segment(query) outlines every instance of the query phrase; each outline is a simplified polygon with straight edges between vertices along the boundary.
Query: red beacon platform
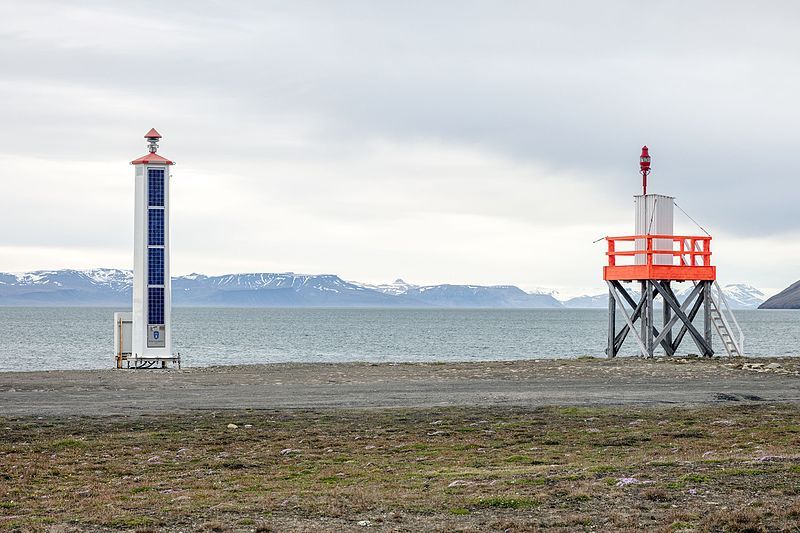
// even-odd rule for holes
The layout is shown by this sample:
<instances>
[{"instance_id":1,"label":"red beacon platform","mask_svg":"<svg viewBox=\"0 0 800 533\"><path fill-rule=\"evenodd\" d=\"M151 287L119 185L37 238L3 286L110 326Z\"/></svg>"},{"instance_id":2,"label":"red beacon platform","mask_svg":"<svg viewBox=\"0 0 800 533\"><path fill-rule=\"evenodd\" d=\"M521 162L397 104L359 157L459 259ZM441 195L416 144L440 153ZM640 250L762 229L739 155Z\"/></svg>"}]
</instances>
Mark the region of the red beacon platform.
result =
<instances>
[{"instance_id":1,"label":"red beacon platform","mask_svg":"<svg viewBox=\"0 0 800 533\"><path fill-rule=\"evenodd\" d=\"M603 276L605 281L634 281L651 280L674 281L716 281L716 267L711 264L711 236L690 236L656 235L645 235L614 237L606 237L608 263L603 270ZM629 242L637 249L619 249L630 248Z\"/></svg>"},{"instance_id":2,"label":"red beacon platform","mask_svg":"<svg viewBox=\"0 0 800 533\"><path fill-rule=\"evenodd\" d=\"M613 237L606 237L608 265L604 269L604 281L645 281L649 280L670 281L716 281L716 269L711 263L711 236L673 236L673 219L672 208L675 198L658 195L647 195L648 177L651 171L651 159L648 147L643 145L640 156L640 173L642 177L643 194L636 197L637 223L636 231L642 233L633 236ZM627 243L633 243L633 249L620 249L619 244L624 248ZM625 264L626 260L633 263Z\"/></svg>"},{"instance_id":3,"label":"red beacon platform","mask_svg":"<svg viewBox=\"0 0 800 533\"><path fill-rule=\"evenodd\" d=\"M666 356L676 355L684 339L692 338L700 355L714 356L713 333L715 329L727 353L735 357L743 354L743 335L716 279L716 267L712 265L711 236L676 235L674 231L674 197L648 192L648 177L652 170L649 149L644 145L639 159L643 193L634 196L635 224L631 236L605 237L607 263L603 268L603 276L609 291L607 357L612 358L619 354L626 339L632 337L643 357L654 357L656 350L662 350ZM675 292L673 283L690 282L685 291ZM698 328L694 323L698 316L702 317L702 326ZM624 325L617 327L617 317L624 319ZM657 303L662 317L659 321L656 315Z\"/></svg>"}]
</instances>

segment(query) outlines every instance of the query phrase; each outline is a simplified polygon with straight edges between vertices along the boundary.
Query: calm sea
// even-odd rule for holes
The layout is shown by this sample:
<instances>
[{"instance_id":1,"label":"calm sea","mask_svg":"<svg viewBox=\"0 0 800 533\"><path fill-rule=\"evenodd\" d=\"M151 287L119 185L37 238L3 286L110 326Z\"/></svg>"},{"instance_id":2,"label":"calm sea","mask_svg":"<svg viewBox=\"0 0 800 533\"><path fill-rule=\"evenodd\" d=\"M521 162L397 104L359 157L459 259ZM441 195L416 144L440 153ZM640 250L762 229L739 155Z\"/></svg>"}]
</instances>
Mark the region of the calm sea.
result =
<instances>
[{"instance_id":1,"label":"calm sea","mask_svg":"<svg viewBox=\"0 0 800 533\"><path fill-rule=\"evenodd\" d=\"M359 361L382 362L502 360L588 356L602 356L605 345L606 310L306 309L242 309L176 308L174 314L175 349L181 353L184 366L201 366L285 362L326 362ZM0 308L0 371L105 368L113 367L113 310L106 308ZM737 316L747 337L746 350L748 355L797 355L800 351L800 311L737 311ZM697 350L688 338L684 343L684 354ZM634 354L633 341L629 338L627 351Z\"/></svg>"}]
</instances>

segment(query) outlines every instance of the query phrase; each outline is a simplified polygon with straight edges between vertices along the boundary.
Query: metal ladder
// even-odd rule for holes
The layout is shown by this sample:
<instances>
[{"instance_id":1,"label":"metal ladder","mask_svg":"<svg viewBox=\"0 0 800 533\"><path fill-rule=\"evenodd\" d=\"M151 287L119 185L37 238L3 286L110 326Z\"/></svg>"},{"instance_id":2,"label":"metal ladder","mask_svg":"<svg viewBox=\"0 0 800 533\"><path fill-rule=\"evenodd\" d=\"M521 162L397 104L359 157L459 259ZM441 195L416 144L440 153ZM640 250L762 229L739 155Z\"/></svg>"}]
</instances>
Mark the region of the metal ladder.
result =
<instances>
[{"instance_id":1,"label":"metal ladder","mask_svg":"<svg viewBox=\"0 0 800 533\"><path fill-rule=\"evenodd\" d=\"M722 341L728 355L732 357L740 357L744 356L744 335L742 330L732 311L719 283L715 280L711 291L710 312L710 316L713 324L719 336ZM680 257L681 264L686 264L684 257ZM731 324L735 327L736 333L735 338ZM692 248L687 240L684 246ZM692 283L696 286L696 281Z\"/></svg>"},{"instance_id":2,"label":"metal ladder","mask_svg":"<svg viewBox=\"0 0 800 533\"><path fill-rule=\"evenodd\" d=\"M712 322L719 336L722 341L728 355L734 357L740 357L744 355L744 335L734 315L718 282L714 281L713 287L711 291L710 314ZM735 337L731 324L736 328Z\"/></svg>"}]
</instances>

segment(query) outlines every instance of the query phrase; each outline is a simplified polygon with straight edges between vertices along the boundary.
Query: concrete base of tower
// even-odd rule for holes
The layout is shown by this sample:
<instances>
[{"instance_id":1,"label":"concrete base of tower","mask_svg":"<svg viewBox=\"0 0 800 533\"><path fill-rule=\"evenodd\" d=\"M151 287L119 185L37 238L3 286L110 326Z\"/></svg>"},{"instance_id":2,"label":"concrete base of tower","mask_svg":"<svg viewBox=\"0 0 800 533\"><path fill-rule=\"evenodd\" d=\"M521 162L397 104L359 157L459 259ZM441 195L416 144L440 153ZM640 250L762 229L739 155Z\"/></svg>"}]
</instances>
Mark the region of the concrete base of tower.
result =
<instances>
[{"instance_id":1,"label":"concrete base of tower","mask_svg":"<svg viewBox=\"0 0 800 533\"><path fill-rule=\"evenodd\" d=\"M176 368L180 369L181 365L181 358L180 353L169 357L146 357L124 356L117 359L117 368L136 369L157 369Z\"/></svg>"},{"instance_id":2,"label":"concrete base of tower","mask_svg":"<svg viewBox=\"0 0 800 533\"><path fill-rule=\"evenodd\" d=\"M129 312L114 312L114 348L116 368L120 369L124 368L147 369L166 368L175 367L180 368L181 358L179 353L170 355L166 350L158 350L165 353L141 355L133 350L133 314Z\"/></svg>"}]
</instances>

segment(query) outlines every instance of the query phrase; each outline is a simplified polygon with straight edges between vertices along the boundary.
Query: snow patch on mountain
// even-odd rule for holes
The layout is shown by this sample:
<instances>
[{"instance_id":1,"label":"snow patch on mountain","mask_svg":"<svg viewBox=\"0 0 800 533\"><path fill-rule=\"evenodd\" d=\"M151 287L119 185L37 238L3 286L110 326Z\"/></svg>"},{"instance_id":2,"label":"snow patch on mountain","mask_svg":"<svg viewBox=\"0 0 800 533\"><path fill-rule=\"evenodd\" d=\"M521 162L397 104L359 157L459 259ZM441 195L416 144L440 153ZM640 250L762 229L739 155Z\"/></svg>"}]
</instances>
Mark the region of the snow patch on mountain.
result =
<instances>
[{"instance_id":1,"label":"snow patch on mountain","mask_svg":"<svg viewBox=\"0 0 800 533\"><path fill-rule=\"evenodd\" d=\"M8 274L4 277L13 276L17 286L33 287L51 284L61 287L84 283L111 287L115 290L125 290L133 285L133 273L129 270L98 268L97 269L75 270L70 269L51 271L47 270Z\"/></svg>"},{"instance_id":2,"label":"snow patch on mountain","mask_svg":"<svg viewBox=\"0 0 800 533\"><path fill-rule=\"evenodd\" d=\"M405 282L403 279L399 278L391 283L374 285L370 284L362 284L358 282L350 282L369 290L375 290L382 293L396 296L405 294L410 290L419 288L418 286Z\"/></svg>"},{"instance_id":3,"label":"snow patch on mountain","mask_svg":"<svg viewBox=\"0 0 800 533\"><path fill-rule=\"evenodd\" d=\"M722 291L732 309L757 309L766 299L766 295L758 289L750 285L739 283L722 286ZM608 304L608 293L580 296L565 301L564 305L569 308L606 308ZM694 287L690 282L681 284L674 284L673 289L680 302L690 295ZM638 292L627 288L634 298L638 298Z\"/></svg>"},{"instance_id":4,"label":"snow patch on mountain","mask_svg":"<svg viewBox=\"0 0 800 533\"><path fill-rule=\"evenodd\" d=\"M766 301L767 297L762 291L750 285L744 284L731 284L723 286L723 291L731 306L735 307L734 302L743 308L756 308Z\"/></svg>"}]
</instances>

